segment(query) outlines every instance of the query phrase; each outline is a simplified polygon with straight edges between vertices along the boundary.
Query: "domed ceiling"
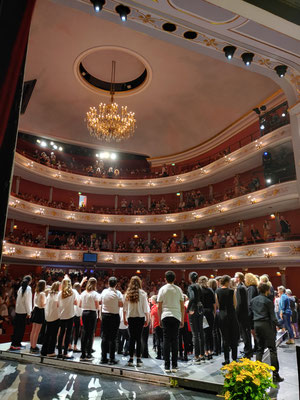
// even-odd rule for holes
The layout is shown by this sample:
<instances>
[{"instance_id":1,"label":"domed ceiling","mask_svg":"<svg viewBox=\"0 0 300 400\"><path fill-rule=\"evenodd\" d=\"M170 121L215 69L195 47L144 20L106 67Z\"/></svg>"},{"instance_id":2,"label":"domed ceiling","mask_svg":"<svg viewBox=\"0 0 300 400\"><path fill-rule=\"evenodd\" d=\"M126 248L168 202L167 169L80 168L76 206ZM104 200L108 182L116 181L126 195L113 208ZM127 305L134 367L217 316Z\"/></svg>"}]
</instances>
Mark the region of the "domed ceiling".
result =
<instances>
[{"instance_id":1,"label":"domed ceiling","mask_svg":"<svg viewBox=\"0 0 300 400\"><path fill-rule=\"evenodd\" d=\"M131 29L127 24L114 23L105 19L100 15L95 15L48 0L38 0L36 6L32 23L28 50L25 80L37 79L37 83L25 114L20 118L20 129L33 134L89 145L142 154L155 157L181 152L205 141L212 137L245 114L279 88L271 79L228 63L224 58L224 62ZM134 136L127 141L115 144L100 142L90 136L85 125L84 117L90 106L96 106L101 102L108 102L109 98L105 93L87 85L78 72L80 61L87 71L98 79L109 82L111 63L113 59L117 61L116 74L116 82L125 82L138 78L147 69L146 78L137 88L123 92L116 99L119 105L127 105L129 110L136 112L137 128Z\"/></svg>"}]
</instances>

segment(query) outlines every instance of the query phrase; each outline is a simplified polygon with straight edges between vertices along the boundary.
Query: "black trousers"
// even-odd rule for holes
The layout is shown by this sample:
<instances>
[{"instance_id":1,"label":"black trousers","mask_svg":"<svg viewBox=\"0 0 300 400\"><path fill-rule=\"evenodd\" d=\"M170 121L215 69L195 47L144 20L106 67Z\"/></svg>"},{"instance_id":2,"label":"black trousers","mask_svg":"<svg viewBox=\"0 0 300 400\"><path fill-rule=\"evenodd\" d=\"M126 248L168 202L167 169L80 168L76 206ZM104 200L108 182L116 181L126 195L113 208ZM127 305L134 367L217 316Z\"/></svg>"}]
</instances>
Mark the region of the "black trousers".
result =
<instances>
[{"instance_id":1,"label":"black trousers","mask_svg":"<svg viewBox=\"0 0 300 400\"><path fill-rule=\"evenodd\" d=\"M86 355L90 356L91 355L94 336L95 329L97 320L97 312L94 310L84 310L82 314L82 321L83 325L81 343L81 349L82 357L85 357Z\"/></svg>"},{"instance_id":2,"label":"black trousers","mask_svg":"<svg viewBox=\"0 0 300 400\"><path fill-rule=\"evenodd\" d=\"M239 319L238 322L239 324L240 334L244 343L244 352L246 357L250 357L252 356L252 352L251 333L251 326L249 321L244 321L246 320Z\"/></svg>"},{"instance_id":3,"label":"black trousers","mask_svg":"<svg viewBox=\"0 0 300 400\"><path fill-rule=\"evenodd\" d=\"M129 351L129 333L128 328L126 329L119 329L118 332L117 340L118 346L118 354L122 354L124 350L124 353L128 353Z\"/></svg>"},{"instance_id":4,"label":"black trousers","mask_svg":"<svg viewBox=\"0 0 300 400\"><path fill-rule=\"evenodd\" d=\"M204 330L205 344L205 348L206 352L212 352L213 350L213 333L214 319L214 315L212 310L208 309L204 309L204 314L207 320L209 326L205 329Z\"/></svg>"},{"instance_id":5,"label":"black trousers","mask_svg":"<svg viewBox=\"0 0 300 400\"><path fill-rule=\"evenodd\" d=\"M102 351L102 360L107 360L107 353L109 353L110 360L115 360L116 345L116 341L119 327L120 323L120 314L104 313L102 315L102 323L101 327L102 337L101 347Z\"/></svg>"},{"instance_id":6,"label":"black trousers","mask_svg":"<svg viewBox=\"0 0 300 400\"><path fill-rule=\"evenodd\" d=\"M196 358L200 355L204 356L204 341L203 320L203 314L199 313L195 311L194 314L189 314L189 319L193 337L194 352Z\"/></svg>"},{"instance_id":7,"label":"black trousers","mask_svg":"<svg viewBox=\"0 0 300 400\"><path fill-rule=\"evenodd\" d=\"M47 356L45 355L50 354L56 353L55 352L55 347L57 339L57 335L60 324L60 320L59 319L54 321L48 322L46 322L46 328L41 351L41 355Z\"/></svg>"},{"instance_id":8,"label":"black trousers","mask_svg":"<svg viewBox=\"0 0 300 400\"><path fill-rule=\"evenodd\" d=\"M165 369L170 369L170 350L172 353L172 367L177 369L178 353L178 341L180 321L173 317L166 317L162 319L163 333L163 345L164 351Z\"/></svg>"},{"instance_id":9,"label":"black trousers","mask_svg":"<svg viewBox=\"0 0 300 400\"><path fill-rule=\"evenodd\" d=\"M60 320L60 332L58 340L58 354L61 355L62 353L62 344L64 336L65 336L64 345L64 355L67 355L68 351L68 347L71 339L72 328L73 324L73 316L72 318L64 320Z\"/></svg>"},{"instance_id":10,"label":"black trousers","mask_svg":"<svg viewBox=\"0 0 300 400\"><path fill-rule=\"evenodd\" d=\"M71 344L74 343L74 346L77 346L77 343L80 336L80 332L81 328L80 323L80 316L74 316L74 322L72 332L72 337Z\"/></svg>"},{"instance_id":11,"label":"black trousers","mask_svg":"<svg viewBox=\"0 0 300 400\"><path fill-rule=\"evenodd\" d=\"M214 351L216 355L222 354L221 353L221 337L220 326L219 313L217 310L217 312L214 319L213 329L212 333L213 337L213 341Z\"/></svg>"},{"instance_id":12,"label":"black trousers","mask_svg":"<svg viewBox=\"0 0 300 400\"><path fill-rule=\"evenodd\" d=\"M256 358L258 361L262 361L263 356L265 348L269 348L270 356L271 366L275 367L275 373L279 373L279 364L277 355L276 340L276 331L275 326L273 326L271 322L267 321L254 321L254 328L256 336L258 348L256 354Z\"/></svg>"},{"instance_id":13,"label":"black trousers","mask_svg":"<svg viewBox=\"0 0 300 400\"><path fill-rule=\"evenodd\" d=\"M128 319L129 333L130 338L129 343L129 352L130 358L133 358L135 347L136 344L136 357L139 358L141 357L141 339L142 335L143 327L145 323L145 318L143 317L129 317Z\"/></svg>"},{"instance_id":14,"label":"black trousers","mask_svg":"<svg viewBox=\"0 0 300 400\"><path fill-rule=\"evenodd\" d=\"M24 336L26 323L26 318L27 314L20 314L16 313L13 323L14 327L14 331L11 339L11 341L12 339L11 346L20 347Z\"/></svg>"},{"instance_id":15,"label":"black trousers","mask_svg":"<svg viewBox=\"0 0 300 400\"><path fill-rule=\"evenodd\" d=\"M179 354L181 358L184 353L184 357L187 357L189 346L189 338L188 325L186 321L184 324L184 327L179 329Z\"/></svg>"},{"instance_id":16,"label":"black trousers","mask_svg":"<svg viewBox=\"0 0 300 400\"><path fill-rule=\"evenodd\" d=\"M141 353L143 358L148 358L149 356L148 344L149 332L149 328L150 330L149 324L147 327L143 327L141 342Z\"/></svg>"},{"instance_id":17,"label":"black trousers","mask_svg":"<svg viewBox=\"0 0 300 400\"><path fill-rule=\"evenodd\" d=\"M163 329L159 326L157 326L154 330L154 332L156 340L157 353L157 357L160 358L162 357L162 353L163 339Z\"/></svg>"},{"instance_id":18,"label":"black trousers","mask_svg":"<svg viewBox=\"0 0 300 400\"><path fill-rule=\"evenodd\" d=\"M232 360L236 361L237 357L238 347L239 329L238 325L237 320L234 320L235 316L229 315L226 312L220 311L220 327L222 335L224 355L224 358L227 363L230 359L230 348L231 352Z\"/></svg>"}]
</instances>

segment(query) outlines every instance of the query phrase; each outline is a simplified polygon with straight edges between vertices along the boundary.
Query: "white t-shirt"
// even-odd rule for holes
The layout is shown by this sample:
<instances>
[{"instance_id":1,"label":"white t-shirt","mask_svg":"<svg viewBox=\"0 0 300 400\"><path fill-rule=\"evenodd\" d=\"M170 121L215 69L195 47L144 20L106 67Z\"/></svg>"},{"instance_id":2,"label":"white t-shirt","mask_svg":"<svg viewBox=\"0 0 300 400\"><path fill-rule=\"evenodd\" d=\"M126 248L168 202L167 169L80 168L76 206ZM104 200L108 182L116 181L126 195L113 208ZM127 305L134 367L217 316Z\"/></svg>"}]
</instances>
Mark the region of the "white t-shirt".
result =
<instances>
[{"instance_id":1,"label":"white t-shirt","mask_svg":"<svg viewBox=\"0 0 300 400\"><path fill-rule=\"evenodd\" d=\"M15 312L18 314L25 314L30 315L32 311L32 291L30 286L27 286L27 287L23 295L22 294L22 288L20 287L17 293L17 297L16 304Z\"/></svg>"},{"instance_id":2,"label":"white t-shirt","mask_svg":"<svg viewBox=\"0 0 300 400\"><path fill-rule=\"evenodd\" d=\"M124 306L124 310L126 314L126 318L135 317L145 317L145 313L146 314L150 312L150 308L147 299L147 295L143 290L139 289L139 301L135 303L131 302L125 299Z\"/></svg>"},{"instance_id":3,"label":"white t-shirt","mask_svg":"<svg viewBox=\"0 0 300 400\"><path fill-rule=\"evenodd\" d=\"M45 293L43 292L39 292L41 293L35 293L34 296L34 307L43 308L45 308L45 305L44 307L42 306L45 300Z\"/></svg>"},{"instance_id":4,"label":"white t-shirt","mask_svg":"<svg viewBox=\"0 0 300 400\"><path fill-rule=\"evenodd\" d=\"M74 290L72 288L72 295L68 297L64 298L62 296L62 292L59 292L58 299L60 315L60 319L63 320L69 319L73 317L74 317L75 313L74 306L74 300L76 299L76 295Z\"/></svg>"},{"instance_id":5,"label":"white t-shirt","mask_svg":"<svg viewBox=\"0 0 300 400\"><path fill-rule=\"evenodd\" d=\"M91 291L89 292L85 290L81 295L80 297L81 299L81 307L84 312L84 310L91 311L95 311L99 308L95 306L95 301L99 302L99 296L97 292L95 291Z\"/></svg>"},{"instance_id":6,"label":"white t-shirt","mask_svg":"<svg viewBox=\"0 0 300 400\"><path fill-rule=\"evenodd\" d=\"M60 312L58 306L58 293L52 293L54 294L49 293L48 297L47 295L45 310L45 320L48 322L52 322L58 320L60 316Z\"/></svg>"},{"instance_id":7,"label":"white t-shirt","mask_svg":"<svg viewBox=\"0 0 300 400\"><path fill-rule=\"evenodd\" d=\"M77 303L78 304L74 306L75 316L80 317L82 316L82 309L80 306L79 308L79 304L81 296L77 291L78 290L74 289L74 292L76 296Z\"/></svg>"},{"instance_id":8,"label":"white t-shirt","mask_svg":"<svg viewBox=\"0 0 300 400\"><path fill-rule=\"evenodd\" d=\"M167 283L159 290L157 299L157 303L162 303L162 313L161 318L162 320L167 317L173 317L181 321L181 301L184 301L182 290L177 285Z\"/></svg>"},{"instance_id":9,"label":"white t-shirt","mask_svg":"<svg viewBox=\"0 0 300 400\"><path fill-rule=\"evenodd\" d=\"M102 304L102 313L107 313L118 314L119 312L119 302L124 300L123 299L122 293L114 288L109 287L109 288L103 290L100 296L100 301Z\"/></svg>"}]
</instances>

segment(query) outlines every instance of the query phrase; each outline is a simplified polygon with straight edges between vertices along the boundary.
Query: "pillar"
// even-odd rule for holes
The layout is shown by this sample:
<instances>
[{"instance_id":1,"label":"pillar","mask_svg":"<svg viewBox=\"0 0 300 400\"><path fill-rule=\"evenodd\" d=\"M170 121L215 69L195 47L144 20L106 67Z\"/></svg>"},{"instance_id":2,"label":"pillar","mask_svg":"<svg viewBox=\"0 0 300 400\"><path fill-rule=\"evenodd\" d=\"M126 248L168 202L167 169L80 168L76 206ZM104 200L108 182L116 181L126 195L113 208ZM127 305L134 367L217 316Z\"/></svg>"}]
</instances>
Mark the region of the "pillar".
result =
<instances>
[{"instance_id":1,"label":"pillar","mask_svg":"<svg viewBox=\"0 0 300 400\"><path fill-rule=\"evenodd\" d=\"M51 185L49 192L49 202L51 203L53 200L53 188Z\"/></svg>"},{"instance_id":2,"label":"pillar","mask_svg":"<svg viewBox=\"0 0 300 400\"><path fill-rule=\"evenodd\" d=\"M19 194L20 182L21 179L19 175L16 179L16 184L15 193L18 195Z\"/></svg>"},{"instance_id":3,"label":"pillar","mask_svg":"<svg viewBox=\"0 0 300 400\"><path fill-rule=\"evenodd\" d=\"M116 247L117 233L115 230L113 233L113 249L115 252Z\"/></svg>"},{"instance_id":4,"label":"pillar","mask_svg":"<svg viewBox=\"0 0 300 400\"><path fill-rule=\"evenodd\" d=\"M118 208L118 195L115 195L115 205L114 206L116 211Z\"/></svg>"}]
</instances>

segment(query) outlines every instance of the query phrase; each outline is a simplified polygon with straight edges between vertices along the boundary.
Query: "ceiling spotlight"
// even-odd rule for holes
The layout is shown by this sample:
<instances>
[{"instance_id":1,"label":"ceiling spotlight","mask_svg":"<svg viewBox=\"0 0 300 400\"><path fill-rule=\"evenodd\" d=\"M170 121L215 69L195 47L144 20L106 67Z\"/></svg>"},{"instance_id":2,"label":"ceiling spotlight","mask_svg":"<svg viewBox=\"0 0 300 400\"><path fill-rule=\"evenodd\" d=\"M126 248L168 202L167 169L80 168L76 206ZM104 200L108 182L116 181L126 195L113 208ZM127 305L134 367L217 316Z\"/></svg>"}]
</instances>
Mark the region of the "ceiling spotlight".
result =
<instances>
[{"instance_id":1,"label":"ceiling spotlight","mask_svg":"<svg viewBox=\"0 0 300 400\"><path fill-rule=\"evenodd\" d=\"M284 77L286 73L288 67L285 65L279 65L274 68L277 74L280 78Z\"/></svg>"},{"instance_id":2,"label":"ceiling spotlight","mask_svg":"<svg viewBox=\"0 0 300 400\"><path fill-rule=\"evenodd\" d=\"M250 66L252 61L254 57L254 54L252 53L243 53L241 56L243 61L246 66Z\"/></svg>"},{"instance_id":3,"label":"ceiling spotlight","mask_svg":"<svg viewBox=\"0 0 300 400\"><path fill-rule=\"evenodd\" d=\"M53 146L54 144L53 140L52 142L51 140L50 145Z\"/></svg>"},{"instance_id":4,"label":"ceiling spotlight","mask_svg":"<svg viewBox=\"0 0 300 400\"><path fill-rule=\"evenodd\" d=\"M57 145L53 145L53 149L56 150L57 150Z\"/></svg>"},{"instance_id":5,"label":"ceiling spotlight","mask_svg":"<svg viewBox=\"0 0 300 400\"><path fill-rule=\"evenodd\" d=\"M223 48L224 54L225 52L225 57L229 60L231 60L232 59L234 54L236 50L236 47L234 46L227 46Z\"/></svg>"},{"instance_id":6,"label":"ceiling spotlight","mask_svg":"<svg viewBox=\"0 0 300 400\"><path fill-rule=\"evenodd\" d=\"M283 117L287 116L286 115L286 113L284 112L280 115Z\"/></svg>"},{"instance_id":7,"label":"ceiling spotlight","mask_svg":"<svg viewBox=\"0 0 300 400\"><path fill-rule=\"evenodd\" d=\"M263 104L260 108L261 111L266 111L267 107L264 105Z\"/></svg>"},{"instance_id":8,"label":"ceiling spotlight","mask_svg":"<svg viewBox=\"0 0 300 400\"><path fill-rule=\"evenodd\" d=\"M40 144L41 142L38 138L36 142Z\"/></svg>"},{"instance_id":9,"label":"ceiling spotlight","mask_svg":"<svg viewBox=\"0 0 300 400\"><path fill-rule=\"evenodd\" d=\"M40 145L42 146L40 147L47 147L47 143L44 141L42 141Z\"/></svg>"},{"instance_id":10,"label":"ceiling spotlight","mask_svg":"<svg viewBox=\"0 0 300 400\"><path fill-rule=\"evenodd\" d=\"M261 130L264 130L265 128L264 124L261 124L260 127Z\"/></svg>"},{"instance_id":11,"label":"ceiling spotlight","mask_svg":"<svg viewBox=\"0 0 300 400\"><path fill-rule=\"evenodd\" d=\"M63 151L63 149L60 145L59 150L59 151Z\"/></svg>"},{"instance_id":12,"label":"ceiling spotlight","mask_svg":"<svg viewBox=\"0 0 300 400\"><path fill-rule=\"evenodd\" d=\"M127 17L130 12L130 8L124 5L120 4L115 9L118 14L119 14L122 21L125 22L127 21Z\"/></svg>"},{"instance_id":13,"label":"ceiling spotlight","mask_svg":"<svg viewBox=\"0 0 300 400\"><path fill-rule=\"evenodd\" d=\"M257 107L252 110L257 114L260 115L261 112L259 108Z\"/></svg>"},{"instance_id":14,"label":"ceiling spotlight","mask_svg":"<svg viewBox=\"0 0 300 400\"><path fill-rule=\"evenodd\" d=\"M102 10L104 3L105 5L105 0L90 0L93 5L95 12L99 12Z\"/></svg>"}]
</instances>

